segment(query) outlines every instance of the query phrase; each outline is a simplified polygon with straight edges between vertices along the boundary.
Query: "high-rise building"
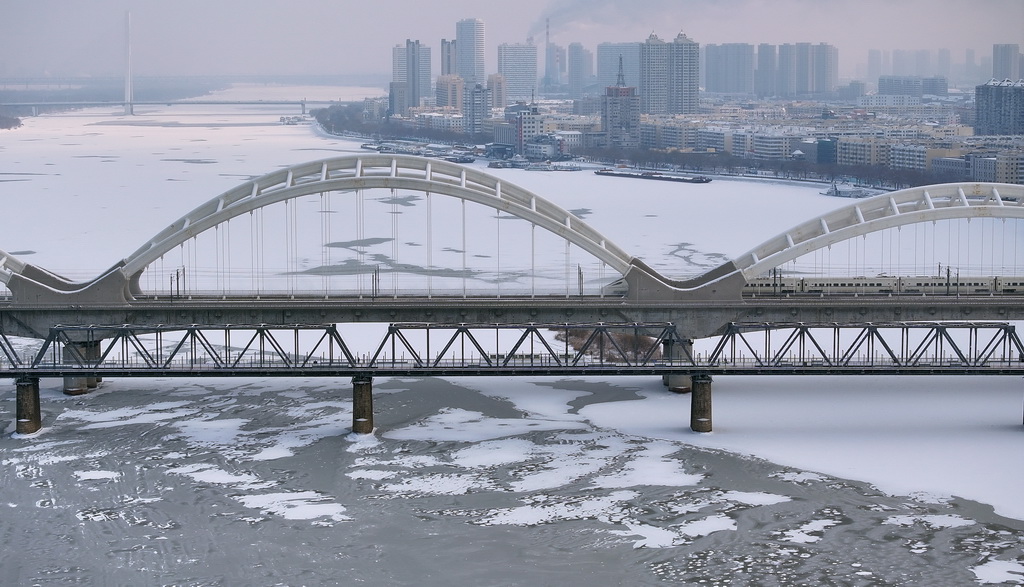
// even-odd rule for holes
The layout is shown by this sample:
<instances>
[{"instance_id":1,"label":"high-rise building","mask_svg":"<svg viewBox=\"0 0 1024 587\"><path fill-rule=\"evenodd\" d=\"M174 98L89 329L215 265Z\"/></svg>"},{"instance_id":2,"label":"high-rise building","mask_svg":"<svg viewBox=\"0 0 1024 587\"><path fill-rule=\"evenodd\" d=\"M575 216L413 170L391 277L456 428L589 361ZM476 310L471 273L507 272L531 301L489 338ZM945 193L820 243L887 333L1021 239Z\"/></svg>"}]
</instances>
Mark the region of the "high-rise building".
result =
<instances>
[{"instance_id":1,"label":"high-rise building","mask_svg":"<svg viewBox=\"0 0 1024 587\"><path fill-rule=\"evenodd\" d=\"M435 96L435 105L444 108L451 108L458 112L462 110L464 91L464 82L461 77L453 74L448 74L437 77Z\"/></svg>"},{"instance_id":2,"label":"high-rise building","mask_svg":"<svg viewBox=\"0 0 1024 587\"><path fill-rule=\"evenodd\" d=\"M992 80L985 84L976 86L975 93L976 114L975 135L1024 135L1024 81Z\"/></svg>"},{"instance_id":3,"label":"high-rise building","mask_svg":"<svg viewBox=\"0 0 1024 587\"><path fill-rule=\"evenodd\" d=\"M882 64L882 51L877 49L871 49L868 53L868 64L866 73L867 81L870 83L877 83L878 78L883 75Z\"/></svg>"},{"instance_id":4,"label":"high-rise building","mask_svg":"<svg viewBox=\"0 0 1024 587\"><path fill-rule=\"evenodd\" d=\"M699 44L680 33L672 43L667 43L652 33L640 47L640 84L638 88L641 104L641 111L650 114L688 114L697 112L699 105L699 65L700 55Z\"/></svg>"},{"instance_id":5,"label":"high-rise building","mask_svg":"<svg viewBox=\"0 0 1024 587\"><path fill-rule=\"evenodd\" d=\"M720 44L710 44L705 47L705 87L708 92L739 94L752 94L754 90L754 46L749 44L736 43Z\"/></svg>"},{"instance_id":6,"label":"high-rise building","mask_svg":"<svg viewBox=\"0 0 1024 587\"><path fill-rule=\"evenodd\" d=\"M641 112L650 114L668 114L667 96L668 88L668 48L666 43L652 32L646 41L640 45L640 66L638 91L640 96Z\"/></svg>"},{"instance_id":7,"label":"high-rise building","mask_svg":"<svg viewBox=\"0 0 1024 587\"><path fill-rule=\"evenodd\" d=\"M430 93L431 83L431 52L429 47L421 45L419 41L407 40L404 46L398 45L393 48L392 55L393 69L391 89L401 95L401 100L394 95L389 98L393 114L405 115L409 108L418 107Z\"/></svg>"},{"instance_id":8,"label":"high-rise building","mask_svg":"<svg viewBox=\"0 0 1024 587\"><path fill-rule=\"evenodd\" d=\"M952 62L951 51L947 48L939 48L937 55L937 65L932 75L940 76L949 79L952 73Z\"/></svg>"},{"instance_id":9,"label":"high-rise building","mask_svg":"<svg viewBox=\"0 0 1024 587\"><path fill-rule=\"evenodd\" d=\"M454 40L441 39L440 62L440 75L457 75L457 55L456 48L458 43Z\"/></svg>"},{"instance_id":10,"label":"high-rise building","mask_svg":"<svg viewBox=\"0 0 1024 587\"><path fill-rule=\"evenodd\" d=\"M602 130L606 135L609 148L631 149L639 147L640 129L640 98L637 94L637 87L625 86L625 80L622 66L620 68L616 85L607 87L602 102Z\"/></svg>"},{"instance_id":11,"label":"high-rise building","mask_svg":"<svg viewBox=\"0 0 1024 587\"><path fill-rule=\"evenodd\" d=\"M1016 81L1022 79L1021 64L1020 46L1017 44L994 44L992 56L992 78L999 80L1007 80Z\"/></svg>"},{"instance_id":12,"label":"high-rise building","mask_svg":"<svg viewBox=\"0 0 1024 587\"><path fill-rule=\"evenodd\" d=\"M490 90L481 84L475 84L471 87L466 85L463 100L463 109L464 131L470 135L476 135L481 133L483 129L483 121L490 117L491 107L493 101Z\"/></svg>"},{"instance_id":13,"label":"high-rise building","mask_svg":"<svg viewBox=\"0 0 1024 587\"><path fill-rule=\"evenodd\" d=\"M568 46L567 80L570 97L577 98L583 96L583 90L590 82L590 80L593 76L593 53L586 49L581 43L575 42Z\"/></svg>"},{"instance_id":14,"label":"high-rise building","mask_svg":"<svg viewBox=\"0 0 1024 587\"><path fill-rule=\"evenodd\" d=\"M640 43L634 42L627 43L602 43L598 45L596 57L597 63L596 69L597 83L600 87L616 86L618 73L620 57L626 86L639 87L639 81Z\"/></svg>"},{"instance_id":15,"label":"high-rise building","mask_svg":"<svg viewBox=\"0 0 1024 587\"><path fill-rule=\"evenodd\" d=\"M485 83L486 79L485 72L485 34L484 23L479 19L471 18L458 21L456 25L456 60L457 72L469 87Z\"/></svg>"},{"instance_id":16,"label":"high-rise building","mask_svg":"<svg viewBox=\"0 0 1024 587\"><path fill-rule=\"evenodd\" d=\"M813 94L822 94L834 92L838 86L838 51L836 47L823 43L815 45L808 43L797 43L778 46L778 75L777 88L779 96L792 97Z\"/></svg>"},{"instance_id":17,"label":"high-rise building","mask_svg":"<svg viewBox=\"0 0 1024 587\"><path fill-rule=\"evenodd\" d=\"M408 110L408 106L407 87L405 82L392 82L389 84L388 105L388 111L389 115L400 116L404 116Z\"/></svg>"},{"instance_id":18,"label":"high-rise building","mask_svg":"<svg viewBox=\"0 0 1024 587\"><path fill-rule=\"evenodd\" d=\"M754 90L756 95L760 97L766 97L778 95L777 83L778 79L778 51L775 45L761 43L757 47L757 68L755 73Z\"/></svg>"},{"instance_id":19,"label":"high-rise building","mask_svg":"<svg viewBox=\"0 0 1024 587\"><path fill-rule=\"evenodd\" d=\"M530 101L535 98L538 74L537 67L538 60L537 47L531 43L522 43L510 44L506 43L498 46L498 73L504 76L506 84L506 100L510 103L518 101ZM508 104L501 104L502 108Z\"/></svg>"},{"instance_id":20,"label":"high-rise building","mask_svg":"<svg viewBox=\"0 0 1024 587\"><path fill-rule=\"evenodd\" d=\"M977 73L977 66L974 49L969 48L965 50L965 76L969 79L976 79Z\"/></svg>"},{"instance_id":21,"label":"high-rise building","mask_svg":"<svg viewBox=\"0 0 1024 587\"><path fill-rule=\"evenodd\" d=\"M506 77L499 73L495 74L490 74L487 79L487 88L491 93L491 108L505 108L510 102L508 95L508 86Z\"/></svg>"},{"instance_id":22,"label":"high-rise building","mask_svg":"<svg viewBox=\"0 0 1024 587\"><path fill-rule=\"evenodd\" d=\"M669 73L668 110L669 114L692 114L699 111L700 45L682 33L679 33L673 42L669 44Z\"/></svg>"},{"instance_id":23,"label":"high-rise building","mask_svg":"<svg viewBox=\"0 0 1024 587\"><path fill-rule=\"evenodd\" d=\"M820 43L812 47L813 57L812 55L813 79L811 85L811 92L817 94L826 94L834 92L838 87L839 56L837 47L824 43Z\"/></svg>"},{"instance_id":24,"label":"high-rise building","mask_svg":"<svg viewBox=\"0 0 1024 587\"><path fill-rule=\"evenodd\" d=\"M564 78L566 71L566 66L567 56L565 47L560 46L556 44L548 42L545 49L545 63L544 90L550 92L557 91L564 82Z\"/></svg>"}]
</instances>

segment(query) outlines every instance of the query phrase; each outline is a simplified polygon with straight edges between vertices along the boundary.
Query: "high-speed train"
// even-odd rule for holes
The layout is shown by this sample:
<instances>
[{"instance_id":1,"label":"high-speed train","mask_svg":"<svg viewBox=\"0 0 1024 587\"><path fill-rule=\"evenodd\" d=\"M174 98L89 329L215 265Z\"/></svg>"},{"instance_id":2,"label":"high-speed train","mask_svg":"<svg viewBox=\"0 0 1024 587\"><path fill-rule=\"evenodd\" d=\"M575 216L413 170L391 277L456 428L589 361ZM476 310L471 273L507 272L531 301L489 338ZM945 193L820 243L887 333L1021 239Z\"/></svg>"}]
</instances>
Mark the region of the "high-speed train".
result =
<instances>
[{"instance_id":1,"label":"high-speed train","mask_svg":"<svg viewBox=\"0 0 1024 587\"><path fill-rule=\"evenodd\" d=\"M744 286L742 295L751 297L802 294L847 294L870 295L902 294L913 295L1024 295L1024 276L994 277L963 276L957 277L925 276L903 277L878 276L874 277L802 277L762 276L753 280Z\"/></svg>"}]
</instances>

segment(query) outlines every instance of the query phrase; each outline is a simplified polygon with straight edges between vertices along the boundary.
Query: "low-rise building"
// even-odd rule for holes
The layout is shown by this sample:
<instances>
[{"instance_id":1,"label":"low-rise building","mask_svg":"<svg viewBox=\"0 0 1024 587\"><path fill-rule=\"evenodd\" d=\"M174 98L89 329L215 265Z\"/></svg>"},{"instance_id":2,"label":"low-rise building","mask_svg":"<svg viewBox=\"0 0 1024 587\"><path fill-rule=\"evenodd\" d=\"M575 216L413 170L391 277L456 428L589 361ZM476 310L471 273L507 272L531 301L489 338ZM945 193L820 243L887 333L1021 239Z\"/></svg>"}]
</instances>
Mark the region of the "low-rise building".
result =
<instances>
[{"instance_id":1,"label":"low-rise building","mask_svg":"<svg viewBox=\"0 0 1024 587\"><path fill-rule=\"evenodd\" d=\"M890 144L886 141L874 138L847 137L838 139L837 148L837 164L848 166L878 165L887 166L889 161Z\"/></svg>"},{"instance_id":2,"label":"low-rise building","mask_svg":"<svg viewBox=\"0 0 1024 587\"><path fill-rule=\"evenodd\" d=\"M962 157L939 157L932 160L931 165L932 172L943 181L948 181L953 182L966 180L970 177L968 161Z\"/></svg>"},{"instance_id":3,"label":"low-rise building","mask_svg":"<svg viewBox=\"0 0 1024 587\"><path fill-rule=\"evenodd\" d=\"M959 149L940 148L923 144L894 144L890 149L889 167L893 169L911 169L921 171L930 171L933 159L940 158L959 157L963 152Z\"/></svg>"}]
</instances>

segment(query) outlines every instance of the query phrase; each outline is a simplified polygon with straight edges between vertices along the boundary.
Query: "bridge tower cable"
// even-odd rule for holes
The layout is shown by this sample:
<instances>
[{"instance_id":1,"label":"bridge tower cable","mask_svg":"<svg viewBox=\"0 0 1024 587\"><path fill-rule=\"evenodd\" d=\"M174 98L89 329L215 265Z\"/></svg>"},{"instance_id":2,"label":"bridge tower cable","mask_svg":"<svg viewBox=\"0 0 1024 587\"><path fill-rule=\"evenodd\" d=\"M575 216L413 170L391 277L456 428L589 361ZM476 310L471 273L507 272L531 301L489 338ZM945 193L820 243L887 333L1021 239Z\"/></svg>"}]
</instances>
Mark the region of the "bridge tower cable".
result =
<instances>
[{"instance_id":1,"label":"bridge tower cable","mask_svg":"<svg viewBox=\"0 0 1024 587\"><path fill-rule=\"evenodd\" d=\"M461 248L462 266L462 292L463 298L467 298L467 247L468 249L466 233L466 200L461 200L462 240Z\"/></svg>"},{"instance_id":2,"label":"bridge tower cable","mask_svg":"<svg viewBox=\"0 0 1024 587\"><path fill-rule=\"evenodd\" d=\"M495 211L495 240L496 244L495 263L495 278L497 291L496 294L499 299L501 296L501 282L502 284L501 274L501 209Z\"/></svg>"},{"instance_id":3,"label":"bridge tower cable","mask_svg":"<svg viewBox=\"0 0 1024 587\"><path fill-rule=\"evenodd\" d=\"M531 223L531 298L536 298L536 225Z\"/></svg>"}]
</instances>

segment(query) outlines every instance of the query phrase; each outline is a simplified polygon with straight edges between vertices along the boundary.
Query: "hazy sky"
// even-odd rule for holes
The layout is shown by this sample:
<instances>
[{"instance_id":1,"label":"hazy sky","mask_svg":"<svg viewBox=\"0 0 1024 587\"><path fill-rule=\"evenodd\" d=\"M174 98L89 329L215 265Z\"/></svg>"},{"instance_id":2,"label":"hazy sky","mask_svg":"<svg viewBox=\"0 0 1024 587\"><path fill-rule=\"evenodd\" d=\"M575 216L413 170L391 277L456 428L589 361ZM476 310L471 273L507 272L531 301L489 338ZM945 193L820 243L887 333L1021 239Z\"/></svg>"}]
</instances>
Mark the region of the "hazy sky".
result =
<instances>
[{"instance_id":1,"label":"hazy sky","mask_svg":"<svg viewBox=\"0 0 1024 587\"><path fill-rule=\"evenodd\" d=\"M545 19L550 17L552 41L562 45L578 40L593 51L599 42L643 41L652 32L669 41L682 31L701 44L734 42L759 43L827 42L839 47L841 75L853 75L855 64L866 61L867 49L952 49L954 62L962 61L964 49L974 47L979 58L991 54L992 43L1024 43L1024 0L352 0L0 0L0 76L121 75L124 67L124 14L131 11L134 72L142 75L177 74L390 74L391 47L411 37L433 48L436 74L440 38L455 38L455 21L475 16L486 23L488 73L496 69L496 45L524 41L532 34L537 44L543 44Z\"/></svg>"}]
</instances>

